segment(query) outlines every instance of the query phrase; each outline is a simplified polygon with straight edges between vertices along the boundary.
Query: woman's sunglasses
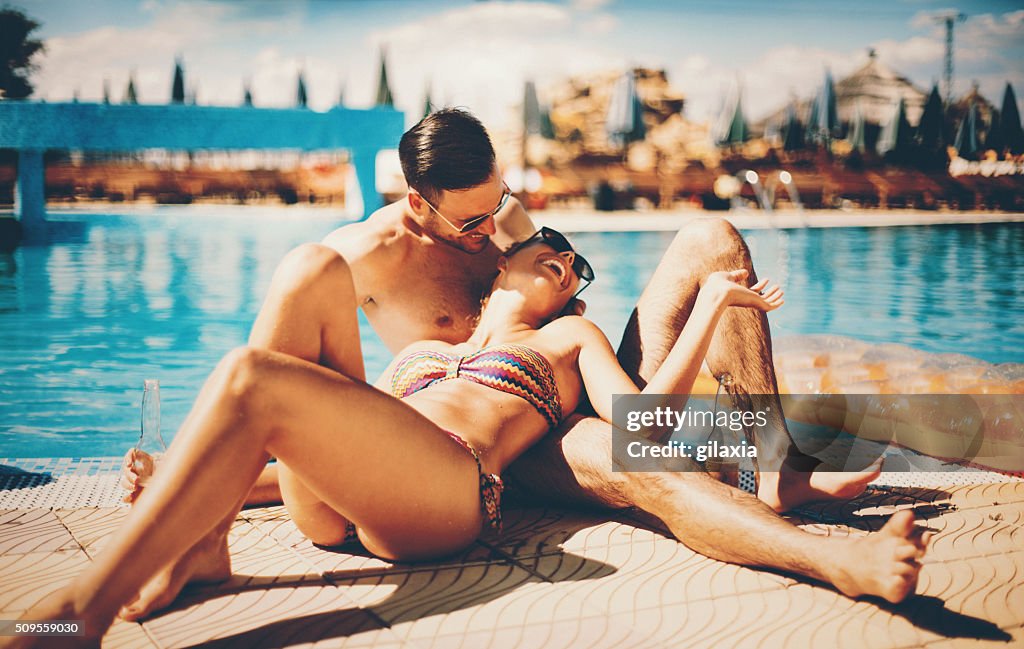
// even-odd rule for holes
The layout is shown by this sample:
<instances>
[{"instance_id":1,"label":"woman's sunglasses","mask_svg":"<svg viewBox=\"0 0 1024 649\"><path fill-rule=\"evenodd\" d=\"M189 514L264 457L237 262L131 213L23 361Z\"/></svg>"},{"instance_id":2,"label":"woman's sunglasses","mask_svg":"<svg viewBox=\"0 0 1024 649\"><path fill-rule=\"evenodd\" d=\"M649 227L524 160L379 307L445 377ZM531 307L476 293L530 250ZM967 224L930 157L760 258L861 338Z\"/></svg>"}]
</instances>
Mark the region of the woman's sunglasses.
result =
<instances>
[{"instance_id":1,"label":"woman's sunglasses","mask_svg":"<svg viewBox=\"0 0 1024 649\"><path fill-rule=\"evenodd\" d=\"M546 227L541 227L538 231L523 241L513 245L505 254L509 255L531 243L538 238L544 243L559 253L572 252L574 256L572 267L578 278L588 283L576 291L575 297L594 281L595 277L594 271L588 261L574 249L565 236L556 230Z\"/></svg>"}]
</instances>

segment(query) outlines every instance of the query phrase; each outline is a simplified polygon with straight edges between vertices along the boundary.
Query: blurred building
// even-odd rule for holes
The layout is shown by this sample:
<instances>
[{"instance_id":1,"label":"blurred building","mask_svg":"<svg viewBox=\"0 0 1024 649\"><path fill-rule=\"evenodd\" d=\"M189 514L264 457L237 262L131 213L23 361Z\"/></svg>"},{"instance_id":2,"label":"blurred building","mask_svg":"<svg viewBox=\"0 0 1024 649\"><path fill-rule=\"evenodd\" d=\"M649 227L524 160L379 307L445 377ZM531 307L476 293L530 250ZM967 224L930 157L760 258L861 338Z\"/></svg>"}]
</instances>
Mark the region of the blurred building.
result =
<instances>
[{"instance_id":1,"label":"blurred building","mask_svg":"<svg viewBox=\"0 0 1024 649\"><path fill-rule=\"evenodd\" d=\"M622 70L613 70L581 77L573 77L547 91L552 138L530 137L528 160L529 164L552 167L583 166L625 162L628 167L638 170L651 170L666 166L682 169L688 161L718 155L710 143L707 125L691 122L684 117L685 96L670 85L665 70L635 68L632 72L641 109L645 133L643 139L625 146L613 142L609 137L607 126L608 112L617 83L623 75ZM499 154L506 160L518 160L519 136L509 133L507 137L498 136Z\"/></svg>"},{"instance_id":2,"label":"blurred building","mask_svg":"<svg viewBox=\"0 0 1024 649\"><path fill-rule=\"evenodd\" d=\"M864 119L869 146L873 146L880 129L894 117L897 104L901 98L904 102L907 121L914 127L919 121L929 94L882 62L874 50L870 50L868 61L851 75L836 82L835 87L836 105L839 121L847 126L853 122L859 110ZM751 130L757 136L781 131L786 122L790 105L786 105L753 124ZM796 100L796 114L800 121L806 124L811 114L815 97Z\"/></svg>"}]
</instances>

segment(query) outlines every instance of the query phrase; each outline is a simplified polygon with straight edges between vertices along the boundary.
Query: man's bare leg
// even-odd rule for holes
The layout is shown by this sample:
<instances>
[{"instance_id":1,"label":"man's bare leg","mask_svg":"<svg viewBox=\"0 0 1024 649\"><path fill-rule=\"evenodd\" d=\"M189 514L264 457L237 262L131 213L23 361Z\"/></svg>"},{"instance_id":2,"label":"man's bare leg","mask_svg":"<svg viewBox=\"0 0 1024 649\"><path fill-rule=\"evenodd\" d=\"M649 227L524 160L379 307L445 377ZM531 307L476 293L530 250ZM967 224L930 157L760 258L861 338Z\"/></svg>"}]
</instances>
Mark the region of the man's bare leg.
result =
<instances>
[{"instance_id":1,"label":"man's bare leg","mask_svg":"<svg viewBox=\"0 0 1024 649\"><path fill-rule=\"evenodd\" d=\"M556 493L563 501L621 508L633 505L660 518L677 538L692 549L713 558L734 563L787 570L831 583L850 596L871 592L896 602L912 592L919 566L913 558L924 552L924 542L907 515L896 517L885 527L886 534L835 543L839 539L808 534L787 522L760 499L718 482L701 471L640 473L612 470L611 425L596 419L574 417L509 467L511 475L524 489L548 500ZM626 367L639 380L651 375L658 364L643 359L664 357L685 321L699 287L699 279L720 268L696 267L691 282L677 276L674 281L660 271L668 264L674 275L687 266L686 253L698 259L716 246L734 246L732 228L712 221L682 230L641 300L620 352ZM713 369L723 360L737 381L749 380L748 391L764 393L775 385L770 363L770 341L765 337L756 368L728 366L731 351L723 348L720 339L713 344L715 357ZM646 308L655 300L664 328L646 342L643 332L657 329L654 315ZM750 266L744 245L745 263L723 252L717 257L728 269ZM652 289L679 298L674 309L665 308L651 296ZM911 546L915 549L910 558L902 558ZM759 384L757 366L763 368Z\"/></svg>"},{"instance_id":2,"label":"man's bare leg","mask_svg":"<svg viewBox=\"0 0 1024 649\"><path fill-rule=\"evenodd\" d=\"M676 538L696 552L717 560L749 566L784 570L829 583L850 597L871 593L896 603L913 591L928 538L913 523L913 516L907 511L893 516L880 533L857 538L828 537L807 533L788 522L757 497L720 482L698 468L682 472L637 472L613 465L617 459L612 452L612 425L602 420L574 415L563 428L549 435L542 447L536 447L509 467L517 488L522 488L549 505L554 494L567 503L598 505L616 508L636 507L660 518Z\"/></svg>"},{"instance_id":3,"label":"man's bare leg","mask_svg":"<svg viewBox=\"0 0 1024 649\"><path fill-rule=\"evenodd\" d=\"M768 405L768 434L757 440L759 473L758 497L781 513L808 501L836 498L849 499L861 494L868 483L879 475L878 465L859 472L815 471L818 461L801 453L792 440L783 415L772 357L771 338L766 314L753 309L730 308L721 318L707 354L706 363L714 376L730 375L733 383L729 390L739 408L750 409L750 395L765 395L758 398L759 403ZM725 220L705 218L681 230L664 256L630 318L619 351L619 361L639 385L645 385L666 357L690 314L702 281L713 271L743 268L749 271L748 281L753 285L757 280L748 249L740 234Z\"/></svg>"}]
</instances>

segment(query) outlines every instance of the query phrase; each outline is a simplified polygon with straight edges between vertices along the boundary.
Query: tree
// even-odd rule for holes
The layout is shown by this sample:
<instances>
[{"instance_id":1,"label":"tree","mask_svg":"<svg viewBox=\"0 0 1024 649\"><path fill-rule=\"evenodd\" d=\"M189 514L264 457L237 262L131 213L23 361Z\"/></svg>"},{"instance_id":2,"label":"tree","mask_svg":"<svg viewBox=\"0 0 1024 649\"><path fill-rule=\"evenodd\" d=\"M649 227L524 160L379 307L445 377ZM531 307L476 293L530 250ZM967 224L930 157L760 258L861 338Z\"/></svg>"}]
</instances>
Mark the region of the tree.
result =
<instances>
[{"instance_id":1,"label":"tree","mask_svg":"<svg viewBox=\"0 0 1024 649\"><path fill-rule=\"evenodd\" d=\"M180 58L176 58L175 62L175 66L172 84L171 103L177 104L181 104L185 103L185 92L184 79L183 64Z\"/></svg>"},{"instance_id":2,"label":"tree","mask_svg":"<svg viewBox=\"0 0 1024 649\"><path fill-rule=\"evenodd\" d=\"M33 88L27 77L36 67L30 62L34 55L44 51L44 45L41 41L30 38L30 35L41 25L16 9L5 7L0 9L0 96L6 99L24 99L32 94Z\"/></svg>"}]
</instances>

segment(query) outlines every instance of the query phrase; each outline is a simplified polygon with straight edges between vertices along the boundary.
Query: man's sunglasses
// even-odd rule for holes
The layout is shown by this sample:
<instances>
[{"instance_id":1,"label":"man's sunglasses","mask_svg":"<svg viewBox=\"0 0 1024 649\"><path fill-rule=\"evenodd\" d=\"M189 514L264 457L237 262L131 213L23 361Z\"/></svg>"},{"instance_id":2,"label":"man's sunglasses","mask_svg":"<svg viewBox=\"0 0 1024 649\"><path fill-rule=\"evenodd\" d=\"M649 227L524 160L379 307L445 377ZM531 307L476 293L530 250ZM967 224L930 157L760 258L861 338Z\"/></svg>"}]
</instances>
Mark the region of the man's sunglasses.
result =
<instances>
[{"instance_id":1,"label":"man's sunglasses","mask_svg":"<svg viewBox=\"0 0 1024 649\"><path fill-rule=\"evenodd\" d=\"M541 227L538 231L523 241L513 245L505 254L509 255L531 243L538 238L544 243L559 253L571 252L575 255L572 264L573 270L581 281L588 283L577 291L574 297L579 295L582 291L594 281L595 277L594 271L588 261L574 249L565 236L556 230L546 227Z\"/></svg>"},{"instance_id":2,"label":"man's sunglasses","mask_svg":"<svg viewBox=\"0 0 1024 649\"><path fill-rule=\"evenodd\" d=\"M491 218L505 206L512 194L508 186L503 182L504 189L500 201L495 209L485 214L474 217L462 223L462 225L457 225L447 218L420 194L420 199L446 223L460 234L469 232L478 228Z\"/></svg>"}]
</instances>

